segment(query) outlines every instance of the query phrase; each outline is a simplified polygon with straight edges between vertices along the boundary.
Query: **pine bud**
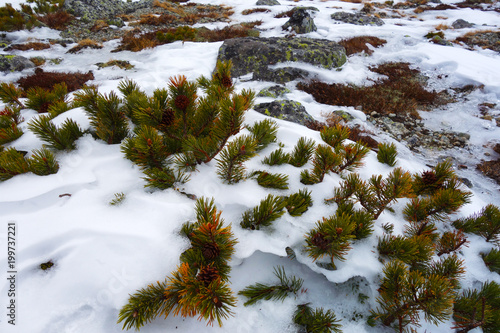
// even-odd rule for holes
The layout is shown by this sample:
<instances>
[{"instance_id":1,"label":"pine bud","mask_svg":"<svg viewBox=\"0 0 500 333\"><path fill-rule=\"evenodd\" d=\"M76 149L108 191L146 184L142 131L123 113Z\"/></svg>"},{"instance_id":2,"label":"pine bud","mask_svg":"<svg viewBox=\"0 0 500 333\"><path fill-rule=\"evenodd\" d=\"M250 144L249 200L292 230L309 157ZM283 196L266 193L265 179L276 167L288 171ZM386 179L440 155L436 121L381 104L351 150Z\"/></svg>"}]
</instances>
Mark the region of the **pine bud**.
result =
<instances>
[{"instance_id":1,"label":"pine bud","mask_svg":"<svg viewBox=\"0 0 500 333\"><path fill-rule=\"evenodd\" d=\"M343 229L339 227L335 229L337 230L336 231L337 235L340 235L343 231Z\"/></svg>"},{"instance_id":2,"label":"pine bud","mask_svg":"<svg viewBox=\"0 0 500 333\"><path fill-rule=\"evenodd\" d=\"M231 78L226 75L223 75L221 79L221 82L224 87L229 88L233 86Z\"/></svg>"},{"instance_id":3,"label":"pine bud","mask_svg":"<svg viewBox=\"0 0 500 333\"><path fill-rule=\"evenodd\" d=\"M176 97L174 103L177 108L183 111L185 111L189 105L190 101L188 97L184 95L180 95Z\"/></svg>"},{"instance_id":4,"label":"pine bud","mask_svg":"<svg viewBox=\"0 0 500 333\"><path fill-rule=\"evenodd\" d=\"M219 308L223 306L222 302L221 302L217 296L216 295L213 299L213 301L215 305L215 306Z\"/></svg>"},{"instance_id":5,"label":"pine bud","mask_svg":"<svg viewBox=\"0 0 500 333\"><path fill-rule=\"evenodd\" d=\"M150 146L152 145L152 140L148 138L147 141L147 145Z\"/></svg>"}]
</instances>

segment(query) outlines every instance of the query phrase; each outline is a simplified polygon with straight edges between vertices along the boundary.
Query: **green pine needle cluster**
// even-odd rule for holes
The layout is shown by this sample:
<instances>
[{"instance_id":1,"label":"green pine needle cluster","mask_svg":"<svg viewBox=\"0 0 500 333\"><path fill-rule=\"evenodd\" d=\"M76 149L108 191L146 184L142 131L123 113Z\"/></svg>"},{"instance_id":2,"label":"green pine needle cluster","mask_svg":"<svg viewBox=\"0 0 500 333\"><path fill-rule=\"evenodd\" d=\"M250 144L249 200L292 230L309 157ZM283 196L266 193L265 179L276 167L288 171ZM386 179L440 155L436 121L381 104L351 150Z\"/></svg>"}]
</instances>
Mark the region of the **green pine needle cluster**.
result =
<instances>
[{"instance_id":1,"label":"green pine needle cluster","mask_svg":"<svg viewBox=\"0 0 500 333\"><path fill-rule=\"evenodd\" d=\"M17 139L23 135L23 130L17 126L22 121L22 117L20 115L20 109L16 107L7 107L2 111L0 113L0 145L11 142Z\"/></svg>"},{"instance_id":2,"label":"green pine needle cluster","mask_svg":"<svg viewBox=\"0 0 500 333\"><path fill-rule=\"evenodd\" d=\"M277 189L284 190L288 189L288 175L284 174L277 174L271 173L264 171L253 171L250 177L254 177L259 185L266 188L272 188Z\"/></svg>"},{"instance_id":3,"label":"green pine needle cluster","mask_svg":"<svg viewBox=\"0 0 500 333\"><path fill-rule=\"evenodd\" d=\"M453 224L456 228L461 230L466 233L472 233L481 236L488 242L492 242L498 244L500 243L500 210L496 205L489 204L483 208L480 212L470 217L454 221Z\"/></svg>"},{"instance_id":4,"label":"green pine needle cluster","mask_svg":"<svg viewBox=\"0 0 500 333\"><path fill-rule=\"evenodd\" d=\"M0 100L4 103L9 105L13 107L18 107L22 109L26 106L21 102L20 98L22 98L23 93L22 89L18 88L12 83L8 83L2 82L0 85Z\"/></svg>"},{"instance_id":5,"label":"green pine needle cluster","mask_svg":"<svg viewBox=\"0 0 500 333\"><path fill-rule=\"evenodd\" d=\"M280 300L282 301L291 294L297 294L302 287L303 279L294 277L288 278L283 267L279 266L274 268L274 274L279 280L279 284L266 284L258 283L248 286L244 289L238 292L238 294L244 296L249 299L244 304L245 307L256 303L260 300Z\"/></svg>"},{"instance_id":6,"label":"green pine needle cluster","mask_svg":"<svg viewBox=\"0 0 500 333\"><path fill-rule=\"evenodd\" d=\"M257 143L253 136L243 135L230 142L221 152L218 158L216 159L217 163L217 174L225 183L230 184L238 183L240 181L246 178L246 169L243 163L256 155Z\"/></svg>"},{"instance_id":7,"label":"green pine needle cluster","mask_svg":"<svg viewBox=\"0 0 500 333\"><path fill-rule=\"evenodd\" d=\"M257 122L252 126L246 127L252 134L254 138L257 143L257 147L256 150L259 151L265 148L270 144L276 142L276 138L278 129L277 123L274 120L267 119Z\"/></svg>"},{"instance_id":8,"label":"green pine needle cluster","mask_svg":"<svg viewBox=\"0 0 500 333\"><path fill-rule=\"evenodd\" d=\"M64 121L59 128L51 121L49 116L45 115L42 115L35 119L34 119L28 123L28 129L30 130L43 141L46 142L48 147L58 150L66 150L68 151L76 149L76 140L81 137L84 133L77 123L70 119Z\"/></svg>"},{"instance_id":9,"label":"green pine needle cluster","mask_svg":"<svg viewBox=\"0 0 500 333\"><path fill-rule=\"evenodd\" d=\"M495 333L500 331L500 285L493 281L488 281L479 289L468 289L464 291L456 298L453 311L454 327L458 332L468 332L476 328L481 328L484 333Z\"/></svg>"},{"instance_id":10,"label":"green pine needle cluster","mask_svg":"<svg viewBox=\"0 0 500 333\"><path fill-rule=\"evenodd\" d=\"M321 308L317 308L313 310L308 303L298 305L293 317L293 322L303 328L305 333L342 333L341 329L340 320L337 319L335 313L331 310L325 310Z\"/></svg>"},{"instance_id":11,"label":"green pine needle cluster","mask_svg":"<svg viewBox=\"0 0 500 333\"><path fill-rule=\"evenodd\" d=\"M74 106L79 107L83 107L91 121L91 126L94 128L96 136L108 144L117 144L127 137L129 133L127 120L124 106L122 101L113 91L107 95L98 93L96 87L85 87L82 91L74 94Z\"/></svg>"},{"instance_id":12,"label":"green pine needle cluster","mask_svg":"<svg viewBox=\"0 0 500 333\"><path fill-rule=\"evenodd\" d=\"M57 173L59 169L59 165L55 158L54 154L46 148L42 148L38 150L34 150L31 157L26 158L24 154L11 147L4 150L0 151L0 181L4 181L9 179L16 175L31 172L37 175L43 176Z\"/></svg>"},{"instance_id":13,"label":"green pine needle cluster","mask_svg":"<svg viewBox=\"0 0 500 333\"><path fill-rule=\"evenodd\" d=\"M409 325L417 326L421 315L423 315L426 321L437 324L448 319L452 312L454 297L453 287L447 278L437 275L432 275L426 276L419 271L411 271L402 261L394 260L385 265L383 272L384 276L382 279L377 300L379 307L372 311L376 319L380 320L385 326L390 326L399 332L406 332Z\"/></svg>"},{"instance_id":14,"label":"green pine needle cluster","mask_svg":"<svg viewBox=\"0 0 500 333\"><path fill-rule=\"evenodd\" d=\"M66 84L63 82L55 85L51 90L44 89L40 87L36 87L28 89L27 96L26 107L35 110L40 113L44 113L48 112L50 106L56 103L67 103L66 99L68 92Z\"/></svg>"},{"instance_id":15,"label":"green pine needle cluster","mask_svg":"<svg viewBox=\"0 0 500 333\"><path fill-rule=\"evenodd\" d=\"M324 218L316 223L316 227L314 228L305 235L306 244L305 249L306 253L314 260L320 259L325 256L329 257L331 264L334 269L336 268L334 261L336 259L341 261L345 261L345 256L351 248L350 244L354 236L353 234L356 226L349 215L345 214L340 215L336 214L328 218Z\"/></svg>"},{"instance_id":16,"label":"green pine needle cluster","mask_svg":"<svg viewBox=\"0 0 500 333\"><path fill-rule=\"evenodd\" d=\"M500 274L500 250L496 248L493 248L495 249L491 249L488 253L481 253L481 256L485 264L490 270L499 274Z\"/></svg>"},{"instance_id":17,"label":"green pine needle cluster","mask_svg":"<svg viewBox=\"0 0 500 333\"><path fill-rule=\"evenodd\" d=\"M140 290L130 296L127 304L122 307L119 314L118 323L123 322L123 329L133 328L137 330L160 315L166 317L171 313L185 317L198 316L199 320L206 320L211 326L215 321L221 327L224 319L232 315L231 308L236 305L236 299L228 285L230 269L228 262L234 252L234 247L237 242L232 233L230 226L224 226L224 222L212 199L211 202L201 197L196 204L197 222L185 224L182 229L183 234L187 236L192 246L181 255L181 265L163 282L158 282Z\"/></svg>"},{"instance_id":18,"label":"green pine needle cluster","mask_svg":"<svg viewBox=\"0 0 500 333\"><path fill-rule=\"evenodd\" d=\"M301 137L296 144L292 151L289 155L288 163L296 167L302 167L308 162L312 155L315 147L315 143L312 139L308 139L304 137Z\"/></svg>"},{"instance_id":19,"label":"green pine needle cluster","mask_svg":"<svg viewBox=\"0 0 500 333\"><path fill-rule=\"evenodd\" d=\"M294 217L303 215L313 204L313 201L311 195L311 191L304 189L296 193L289 195L286 200L286 208L289 214Z\"/></svg>"},{"instance_id":20,"label":"green pine needle cluster","mask_svg":"<svg viewBox=\"0 0 500 333\"><path fill-rule=\"evenodd\" d=\"M412 180L411 175L400 168L395 168L385 179L380 175L374 175L367 181L361 180L358 174L349 174L339 187L334 190L334 197L326 200L328 202L334 202L339 203L347 201L355 202L359 202L368 212L372 214L374 219L377 219L384 210L388 208L390 204L396 201L400 198L407 197L412 195Z\"/></svg>"},{"instance_id":21,"label":"green pine needle cluster","mask_svg":"<svg viewBox=\"0 0 500 333\"><path fill-rule=\"evenodd\" d=\"M242 228L254 230L260 230L260 228L272 225L273 222L279 218L285 213L286 199L280 196L274 196L270 194L262 200L261 200L260 204L252 209L245 211L242 216L242 220L240 224Z\"/></svg>"},{"instance_id":22,"label":"green pine needle cluster","mask_svg":"<svg viewBox=\"0 0 500 333\"><path fill-rule=\"evenodd\" d=\"M377 160L381 163L386 164L392 167L396 165L397 151L397 149L394 143L379 143L378 148L377 156Z\"/></svg>"},{"instance_id":23,"label":"green pine needle cluster","mask_svg":"<svg viewBox=\"0 0 500 333\"><path fill-rule=\"evenodd\" d=\"M286 164L288 163L290 159L290 155L289 154L284 152L285 151L281 148L276 149L278 150L273 151L270 155L265 157L262 161L263 164L266 164L272 166Z\"/></svg>"}]
</instances>

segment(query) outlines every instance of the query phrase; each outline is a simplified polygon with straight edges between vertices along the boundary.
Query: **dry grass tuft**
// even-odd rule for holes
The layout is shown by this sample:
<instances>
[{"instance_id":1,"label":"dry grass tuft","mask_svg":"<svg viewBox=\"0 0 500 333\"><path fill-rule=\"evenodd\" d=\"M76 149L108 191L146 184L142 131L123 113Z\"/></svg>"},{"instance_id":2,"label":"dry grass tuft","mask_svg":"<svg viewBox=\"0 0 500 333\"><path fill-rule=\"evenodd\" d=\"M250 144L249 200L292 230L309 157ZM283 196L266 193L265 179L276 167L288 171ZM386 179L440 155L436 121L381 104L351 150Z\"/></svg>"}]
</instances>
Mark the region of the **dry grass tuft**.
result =
<instances>
[{"instance_id":1,"label":"dry grass tuft","mask_svg":"<svg viewBox=\"0 0 500 333\"><path fill-rule=\"evenodd\" d=\"M67 53L76 53L82 50L83 49L88 48L95 49L99 49L103 48L102 44L100 44L97 42L91 39L84 39L79 42L78 41L78 45L70 49Z\"/></svg>"},{"instance_id":2,"label":"dry grass tuft","mask_svg":"<svg viewBox=\"0 0 500 333\"><path fill-rule=\"evenodd\" d=\"M37 19L42 22L46 24L49 27L53 29L59 30L63 30L74 20L74 16L70 14L63 10L59 10L59 11L51 13L49 13L43 16L38 16Z\"/></svg>"},{"instance_id":3,"label":"dry grass tuft","mask_svg":"<svg viewBox=\"0 0 500 333\"><path fill-rule=\"evenodd\" d=\"M346 49L346 53L348 56L354 54L359 53L364 51L366 54L370 55L374 52L365 44L369 44L375 47L379 47L386 44L387 41L373 36L358 36L360 37L355 37L343 40L338 43Z\"/></svg>"},{"instance_id":4,"label":"dry grass tuft","mask_svg":"<svg viewBox=\"0 0 500 333\"><path fill-rule=\"evenodd\" d=\"M488 177L494 179L499 185L500 183L500 160L495 160L491 161L483 161L482 163L478 164L476 168Z\"/></svg>"},{"instance_id":5,"label":"dry grass tuft","mask_svg":"<svg viewBox=\"0 0 500 333\"><path fill-rule=\"evenodd\" d=\"M29 43L19 44L13 44L9 46L6 50L18 50L22 51L31 50L42 50L47 49L51 47L51 45L47 43L37 42L27 42Z\"/></svg>"},{"instance_id":6,"label":"dry grass tuft","mask_svg":"<svg viewBox=\"0 0 500 333\"><path fill-rule=\"evenodd\" d=\"M39 68L35 68L35 74L19 79L17 82L21 88L22 88L26 91L31 88L39 87L48 90L52 90L55 85L63 82L67 85L68 92L74 91L80 89L87 81L95 79L92 72L84 73L76 73L54 72L46 72Z\"/></svg>"},{"instance_id":7,"label":"dry grass tuft","mask_svg":"<svg viewBox=\"0 0 500 333\"><path fill-rule=\"evenodd\" d=\"M94 23L94 24L90 29L91 32L98 32L105 29L109 27L108 23L103 20L96 20Z\"/></svg>"},{"instance_id":8,"label":"dry grass tuft","mask_svg":"<svg viewBox=\"0 0 500 333\"><path fill-rule=\"evenodd\" d=\"M299 83L297 87L302 90L313 95L316 101L322 103L331 105L361 107L364 113L369 113L375 111L381 114L388 114L392 113L410 115L416 118L419 118L417 107L428 107L438 103L439 94L436 92L429 92L423 86L422 82L418 78L419 71L414 69L410 69L408 63L387 63L369 69L375 72L388 77L375 81L373 85L369 86L358 86L346 84L328 84L314 80L308 83Z\"/></svg>"},{"instance_id":9,"label":"dry grass tuft","mask_svg":"<svg viewBox=\"0 0 500 333\"><path fill-rule=\"evenodd\" d=\"M247 9L242 11L242 15L249 15L255 13L267 13L272 12L269 9L265 8L256 8L252 9Z\"/></svg>"}]
</instances>

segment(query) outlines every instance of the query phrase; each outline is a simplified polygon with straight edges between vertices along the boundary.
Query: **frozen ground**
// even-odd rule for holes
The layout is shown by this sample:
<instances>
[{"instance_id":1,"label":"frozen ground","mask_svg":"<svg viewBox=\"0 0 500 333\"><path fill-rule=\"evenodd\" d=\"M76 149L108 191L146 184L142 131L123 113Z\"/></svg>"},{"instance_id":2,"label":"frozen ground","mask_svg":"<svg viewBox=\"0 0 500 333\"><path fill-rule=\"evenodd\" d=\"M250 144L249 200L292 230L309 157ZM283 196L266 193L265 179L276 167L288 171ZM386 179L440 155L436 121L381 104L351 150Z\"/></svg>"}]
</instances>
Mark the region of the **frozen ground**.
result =
<instances>
[{"instance_id":1,"label":"frozen ground","mask_svg":"<svg viewBox=\"0 0 500 333\"><path fill-rule=\"evenodd\" d=\"M50 176L20 175L0 184L0 243L3 249L0 255L0 269L6 272L5 242L7 238L7 223L14 221L17 226L17 318L15 328L6 323L7 283L0 284L0 332L55 333L108 333L121 331L121 324L116 324L118 312L133 292L170 274L179 265L179 256L189 245L178 233L183 223L194 218L194 201L174 191L147 192L139 169L123 157L119 145L109 145L86 136L78 140L78 150L68 153L58 153L59 173ZM300 169L291 166L267 167L261 164L261 159L279 146L273 144L247 163L248 170L267 169L290 175L290 189L286 191L270 191L258 186L254 179L230 186L222 183L215 175L215 162L202 165L185 186L186 192L215 199L217 206L239 240L232 263L231 287L236 292L255 282L272 282L274 265L283 265L288 273L305 279L304 290L297 299L291 297L282 302L265 301L249 307L243 307L244 298L239 297L233 316L221 327L211 327L193 318L184 319L180 317L159 318L140 330L145 333L160 332L295 332L291 318L297 304L309 302L315 307L333 308L342 322L344 332L386 332L366 325L364 319L352 319L356 311L366 317L370 307L374 305L382 266L376 253L377 236L382 235L381 223L392 222L400 232L402 216L386 212L377 220L373 237L354 243L345 261L337 264L338 270L330 272L318 267L300 251L304 243L304 236L321 217L332 215L334 208L323 203L342 179L336 174L327 175L323 183L307 187L313 191L314 206L301 217L283 216L270 230L250 231L240 228L239 223L242 212L256 205L269 193L291 194L305 187L299 180ZM470 84L484 85L484 89L474 92L465 100L421 115L427 127L436 130L443 129L469 133L471 137L469 148L415 154L398 142L399 159L397 165L411 172L420 172L444 157L453 156L457 162L468 166L467 170L457 170L458 175L472 181L472 202L464 207L457 216L468 216L489 203L500 204L499 185L475 172L474 167L489 149L482 146L500 139L500 128L492 121L480 119L477 105L486 102L500 104L500 55L492 51L479 49L471 51L458 46L448 47L431 44L423 36L440 23L449 24L459 18L478 24L476 28L446 31L447 38L452 39L465 32L485 28L498 29L500 14L468 9L424 12L416 18L385 19L386 25L379 27L362 27L335 22L329 17L334 11L360 9L363 5L337 1L280 1L282 5L270 7L271 13L242 16L241 10L255 7L255 1L198 0L199 3L226 4L234 8L233 23L263 19L262 36L284 36L281 26L287 19L273 19L274 15L298 5L320 8L314 19L319 30L307 36L333 40L362 35L372 35L387 39L388 43L368 57L361 55L351 57L341 71L314 69L319 78L329 82L364 83L372 74L367 66L388 61L407 61L431 77L430 84L437 88L458 87ZM102 50L88 49L78 54L66 54L67 49L55 44L49 50L21 52L25 56L39 56L64 59L59 65L44 65L46 71L93 71L100 93L115 90L121 79L133 79L148 93L159 87L166 87L169 77L182 74L193 80L202 75L208 76L215 66L219 43L175 43L137 52L110 53L116 46L117 40L105 43ZM462 282L463 288L474 287L486 280L500 281L500 275L488 271L478 253L493 247L478 237L470 235L471 244L460 255L466 262L467 272ZM359 122L366 122L365 116L352 108L327 106L315 102L310 95L297 90L293 82L286 85L292 91L287 97L302 103L313 117L321 121L323 111L342 109L352 113ZM320 141L319 133L289 122L277 120L279 125L278 140L290 151L300 137L305 136ZM21 150L40 148L43 144L26 127L27 122L38 115L33 111L24 111L24 135L9 145ZM378 162L372 151L358 171L365 180L373 174L387 175L393 169ZM58 32L44 28L7 34L8 38L20 42L33 38L55 38ZM136 67L128 71L115 68L98 69L95 64L113 59L127 60ZM82 109L74 109L59 116L55 123L70 117L87 129L90 122ZM451 320L437 326L423 322L419 332L451 332ZM256 91L272 85L268 82L252 82L236 79L236 89L250 88ZM8 83L32 72L28 70L22 73L1 74L0 80ZM126 193L126 199L120 207L108 205L115 193ZM244 123L249 124L266 117L250 109ZM344 282L356 276L363 282L359 291ZM284 251L288 245L297 251L297 260L291 262ZM51 259L56 265L45 273L38 265ZM369 124L365 124L383 140L394 141ZM366 304L359 303L357 294L362 292L370 297ZM395 211L403 207L405 200L400 200ZM445 79L436 79L439 74L447 75ZM260 97L256 103L270 100ZM207 26L224 26L220 23Z\"/></svg>"}]
</instances>

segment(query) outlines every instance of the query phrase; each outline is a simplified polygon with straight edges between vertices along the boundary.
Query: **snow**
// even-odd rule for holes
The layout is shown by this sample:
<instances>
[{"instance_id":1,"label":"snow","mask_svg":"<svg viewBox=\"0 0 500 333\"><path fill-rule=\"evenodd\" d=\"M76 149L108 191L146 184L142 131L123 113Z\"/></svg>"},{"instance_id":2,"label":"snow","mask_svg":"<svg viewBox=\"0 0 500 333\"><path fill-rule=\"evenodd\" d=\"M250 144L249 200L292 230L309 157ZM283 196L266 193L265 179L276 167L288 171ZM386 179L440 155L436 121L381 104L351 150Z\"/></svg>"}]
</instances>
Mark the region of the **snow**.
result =
<instances>
[{"instance_id":1,"label":"snow","mask_svg":"<svg viewBox=\"0 0 500 333\"><path fill-rule=\"evenodd\" d=\"M31 174L20 175L0 184L0 241L7 240L7 222L16 222L17 302L18 308L16 326L7 324L5 314L0 315L0 331L5 332L56 333L100 333L121 332L122 324L116 324L119 310L136 290L168 276L179 264L179 256L190 244L178 234L183 223L194 219L194 202L174 190L152 191L145 189L142 172L122 155L119 145L108 145L86 134L77 141L78 150L56 154L61 168L57 174L42 177ZM297 304L311 302L312 306L335 310L345 332L389 332L365 324L369 309L374 306L383 265L376 254L377 237L383 234L382 223L394 223L396 234L403 231L402 215L384 212L376 222L374 234L370 238L354 243L344 262L337 262L337 271L327 271L318 267L301 250L304 244L304 234L313 228L317 220L334 214L336 206L323 203L343 179L337 174L328 174L322 183L311 186L300 184L299 171L312 167L310 163L300 169L289 165L269 167L260 161L279 146L275 142L246 164L248 170L264 170L289 174L290 189L285 191L263 189L252 179L233 185L225 185L216 177L216 161L200 166L181 190L201 197L214 198L226 224L230 224L239 242L232 260L231 287L235 293L250 284L276 281L272 268L281 264L289 274L305 279L304 288L297 298L290 297L283 302L263 301L248 307L243 306L245 299L240 296L232 317L225 321L223 328L209 326L193 318L170 317L157 319L140 330L145 333L162 332L295 332L291 318ZM382 140L394 142L399 151L397 167L413 172L421 172L445 157L451 156L469 168L455 172L473 183L471 203L463 207L455 217L470 216L489 203L498 204L500 200L499 185L474 171L474 167L489 149L482 146L500 139L500 128L492 121L480 119L477 105L486 102L500 105L500 54L487 50L467 50L461 46L445 47L429 43L423 36L440 23L450 24L459 17L477 24L475 28L444 31L452 39L465 32L499 27L499 14L468 9L423 12L416 18L387 18L382 27L361 27L333 21L329 16L334 12L359 10L364 5L338 1L280 1L282 5L270 7L271 12L242 16L241 10L256 7L253 1L198 0L198 3L231 5L234 9L233 23L262 19L262 37L285 36L288 32L280 30L286 19L273 19L274 15L298 5L313 6L321 9L313 14L318 30L307 36L338 41L352 36L373 35L387 39L388 44L375 50L372 56L353 55L340 71L317 68L304 64L292 64L310 71L325 82L364 84L377 77L368 67L388 61L407 61L430 76L429 84L437 88L484 85L483 89L472 92L467 99L430 112L420 112L426 127L435 130L449 130L470 133L471 139L469 148L416 154L366 122L366 115L351 107L337 107L319 104L309 95L296 89L295 82L287 83L287 98L301 102L315 119L322 120L325 111L346 110ZM77 54L66 54L67 49L56 44L47 50L11 53L64 59L57 65L48 63L43 69L57 71L92 70L100 93L115 92L120 81L132 78L148 94L167 85L170 77L183 74L190 80L209 75L215 66L217 53L222 43L204 43L178 42L138 52L109 53L117 46L117 40L106 42L101 50L86 50ZM256 231L243 230L239 224L243 212L254 207L268 194L288 195L304 188L311 190L315 205L299 218L286 214L267 229ZM463 288L475 287L487 280L500 281L500 276L488 270L478 254L493 247L478 236L468 235L471 244L459 254L466 262L467 272L462 282ZM283 120L276 120L279 126L278 141L290 152L299 138L304 136L321 142L319 133ZM43 147L41 141L27 129L27 122L38 115L32 110L24 110L23 136L7 146L29 151ZM30 39L58 39L58 32L43 27L32 30L8 33L6 37L18 43ZM370 152L358 172L364 180L375 174L388 175L393 169L378 162L374 152ZM58 125L70 118L86 130L91 125L83 109L77 108L60 115L52 121ZM346 280L360 276L369 283L363 292L371 298L362 305ZM127 71L116 68L99 69L95 64L114 59L127 60L136 67ZM258 91L273 84L236 78L236 88ZM451 320L436 326L423 322L418 332L450 332ZM0 81L12 82L34 70L26 70L22 73L0 73ZM267 117L251 109L244 120L248 126ZM5 310L9 285L0 283L0 306ZM120 206L108 205L115 193L127 195ZM6 272L6 245L1 245L0 266ZM38 265L51 259L56 265L45 273ZM285 247L294 248L298 258L292 261L286 257ZM363 313L365 320L351 320L354 312ZM394 207L399 213L407 201L400 200ZM227 23L213 23L206 27L224 27ZM258 97L256 103L269 102L269 98ZM17 7L22 0L8 1Z\"/></svg>"}]
</instances>

